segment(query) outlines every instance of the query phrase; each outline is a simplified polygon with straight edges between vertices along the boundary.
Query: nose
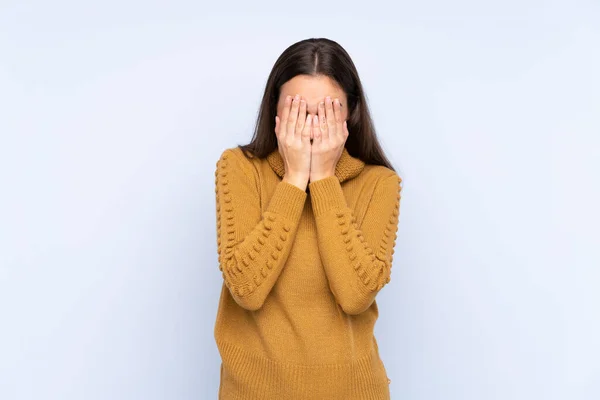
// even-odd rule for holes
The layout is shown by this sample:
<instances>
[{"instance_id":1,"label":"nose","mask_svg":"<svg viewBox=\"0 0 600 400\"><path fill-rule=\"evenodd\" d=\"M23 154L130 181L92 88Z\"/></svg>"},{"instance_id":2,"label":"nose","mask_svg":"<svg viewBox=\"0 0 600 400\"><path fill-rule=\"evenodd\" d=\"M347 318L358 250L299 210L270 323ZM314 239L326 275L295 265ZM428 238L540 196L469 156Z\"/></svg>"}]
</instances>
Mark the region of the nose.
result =
<instances>
[{"instance_id":1,"label":"nose","mask_svg":"<svg viewBox=\"0 0 600 400\"><path fill-rule=\"evenodd\" d=\"M307 105L307 114L316 115L318 114L318 108L317 104L313 104L315 105Z\"/></svg>"}]
</instances>

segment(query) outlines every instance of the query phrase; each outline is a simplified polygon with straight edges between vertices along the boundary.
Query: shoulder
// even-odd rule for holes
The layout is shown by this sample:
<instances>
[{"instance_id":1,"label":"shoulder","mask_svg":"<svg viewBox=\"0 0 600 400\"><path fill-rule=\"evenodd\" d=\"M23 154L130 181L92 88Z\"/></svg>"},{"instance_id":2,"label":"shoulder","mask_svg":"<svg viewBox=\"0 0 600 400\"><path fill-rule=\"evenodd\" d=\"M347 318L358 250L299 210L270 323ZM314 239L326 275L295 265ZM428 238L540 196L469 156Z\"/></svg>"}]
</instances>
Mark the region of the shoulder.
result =
<instances>
[{"instance_id":1,"label":"shoulder","mask_svg":"<svg viewBox=\"0 0 600 400\"><path fill-rule=\"evenodd\" d=\"M254 160L245 155L241 148L236 146L224 149L220 154L216 164L217 168L226 169L229 171L233 171L245 174L249 177L254 177L256 169Z\"/></svg>"},{"instance_id":2,"label":"shoulder","mask_svg":"<svg viewBox=\"0 0 600 400\"><path fill-rule=\"evenodd\" d=\"M397 172L384 166L367 164L365 167L363 172L366 176L365 184L370 188L369 204L376 203L380 205L387 205L384 207L393 207L398 208L402 193L402 178Z\"/></svg>"},{"instance_id":3,"label":"shoulder","mask_svg":"<svg viewBox=\"0 0 600 400\"><path fill-rule=\"evenodd\" d=\"M225 160L229 160L233 162L237 162L242 161L242 157L246 158L240 148L236 146L236 147L225 148L220 154L219 159L218 161Z\"/></svg>"},{"instance_id":4,"label":"shoulder","mask_svg":"<svg viewBox=\"0 0 600 400\"><path fill-rule=\"evenodd\" d=\"M396 186L401 187L403 180L401 176L395 171L385 166L379 165L366 164L363 171L360 175L364 175L365 181L371 182L373 185L378 187L382 185L389 186Z\"/></svg>"}]
</instances>

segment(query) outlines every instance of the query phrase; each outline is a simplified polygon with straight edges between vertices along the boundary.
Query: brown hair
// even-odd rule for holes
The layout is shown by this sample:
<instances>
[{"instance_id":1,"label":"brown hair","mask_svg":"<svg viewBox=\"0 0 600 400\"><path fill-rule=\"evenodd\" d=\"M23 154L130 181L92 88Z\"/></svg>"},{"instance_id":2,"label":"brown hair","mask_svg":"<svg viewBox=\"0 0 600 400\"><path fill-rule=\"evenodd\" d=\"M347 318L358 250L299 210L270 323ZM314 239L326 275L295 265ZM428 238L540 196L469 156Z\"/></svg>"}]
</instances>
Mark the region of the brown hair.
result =
<instances>
[{"instance_id":1,"label":"brown hair","mask_svg":"<svg viewBox=\"0 0 600 400\"><path fill-rule=\"evenodd\" d=\"M377 138L366 100L363 88L356 68L349 55L342 46L332 40L324 38L309 38L293 44L284 51L276 61L268 78L258 114L254 133L250 143L246 145L237 145L246 153L250 153L249 157L256 156L260 158L264 158L278 147L275 132L275 119L281 86L294 77L301 74L313 76L324 75L329 77L343 89L347 97L348 107L348 129L350 133L345 144L349 154L359 158L367 164L382 165L395 171L390 162L386 157Z\"/></svg>"}]
</instances>

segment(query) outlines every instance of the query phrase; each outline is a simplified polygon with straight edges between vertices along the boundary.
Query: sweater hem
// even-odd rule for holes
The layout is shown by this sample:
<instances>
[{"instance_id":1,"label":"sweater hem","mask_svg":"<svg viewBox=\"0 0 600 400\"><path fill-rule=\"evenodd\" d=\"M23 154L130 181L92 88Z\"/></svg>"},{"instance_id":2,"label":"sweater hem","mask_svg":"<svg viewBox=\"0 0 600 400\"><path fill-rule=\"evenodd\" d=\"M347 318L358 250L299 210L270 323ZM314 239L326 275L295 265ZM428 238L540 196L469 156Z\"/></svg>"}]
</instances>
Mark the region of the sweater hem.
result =
<instances>
[{"instance_id":1,"label":"sweater hem","mask_svg":"<svg viewBox=\"0 0 600 400\"><path fill-rule=\"evenodd\" d=\"M250 352L220 338L216 340L222 360L221 367L221 380L219 388L219 399L234 400L276 399L297 400L319 399L336 400L390 400L389 383L385 368L375 347L366 355L346 363L334 364L294 364L273 360L260 354Z\"/></svg>"}]
</instances>

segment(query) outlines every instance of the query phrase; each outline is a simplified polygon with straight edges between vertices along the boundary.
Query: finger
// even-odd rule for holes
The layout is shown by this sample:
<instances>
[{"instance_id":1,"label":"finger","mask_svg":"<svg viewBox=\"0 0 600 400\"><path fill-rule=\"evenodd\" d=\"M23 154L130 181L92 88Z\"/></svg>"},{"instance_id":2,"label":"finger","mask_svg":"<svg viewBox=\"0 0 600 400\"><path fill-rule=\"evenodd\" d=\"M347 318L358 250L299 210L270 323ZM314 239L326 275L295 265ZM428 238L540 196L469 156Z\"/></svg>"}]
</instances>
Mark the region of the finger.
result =
<instances>
[{"instance_id":1,"label":"finger","mask_svg":"<svg viewBox=\"0 0 600 400\"><path fill-rule=\"evenodd\" d=\"M306 107L307 109L306 101L302 98L301 97L300 102L298 117L295 132L302 133L305 124L306 118Z\"/></svg>"},{"instance_id":2,"label":"finger","mask_svg":"<svg viewBox=\"0 0 600 400\"><path fill-rule=\"evenodd\" d=\"M308 141L310 144L312 125L312 117L310 114L306 116L302 131L301 132L301 139L304 141Z\"/></svg>"},{"instance_id":3,"label":"finger","mask_svg":"<svg viewBox=\"0 0 600 400\"><path fill-rule=\"evenodd\" d=\"M343 135L344 133L342 114L340 102L338 98L336 98L333 103L334 115L335 113L335 119L336 133Z\"/></svg>"},{"instance_id":4,"label":"finger","mask_svg":"<svg viewBox=\"0 0 600 400\"><path fill-rule=\"evenodd\" d=\"M340 135L340 132L336 128L335 119L332 101L331 97L327 95L325 102L325 112L327 128L329 135Z\"/></svg>"},{"instance_id":5,"label":"finger","mask_svg":"<svg viewBox=\"0 0 600 400\"><path fill-rule=\"evenodd\" d=\"M313 141L313 145L317 142L321 142L322 138L320 126L319 121L319 117L316 115L313 116L312 129Z\"/></svg>"},{"instance_id":6,"label":"finger","mask_svg":"<svg viewBox=\"0 0 600 400\"><path fill-rule=\"evenodd\" d=\"M328 129L325 112L325 107L324 102L320 102L318 106L318 117L320 122L319 127L321 134L323 140L328 140L329 138L329 134Z\"/></svg>"},{"instance_id":7,"label":"finger","mask_svg":"<svg viewBox=\"0 0 600 400\"><path fill-rule=\"evenodd\" d=\"M297 121L300 96L296 94L292 102L292 104L289 117L288 118L287 131L288 135L295 135L295 129Z\"/></svg>"},{"instance_id":8,"label":"finger","mask_svg":"<svg viewBox=\"0 0 600 400\"><path fill-rule=\"evenodd\" d=\"M348 139L347 138L349 135L348 127L347 125L347 121L344 121L344 126L343 124L344 132L344 139Z\"/></svg>"},{"instance_id":9,"label":"finger","mask_svg":"<svg viewBox=\"0 0 600 400\"><path fill-rule=\"evenodd\" d=\"M289 116L292 97L288 95L285 100L281 118L280 123L280 131L279 135L281 138L285 137L287 130L287 121Z\"/></svg>"}]
</instances>

